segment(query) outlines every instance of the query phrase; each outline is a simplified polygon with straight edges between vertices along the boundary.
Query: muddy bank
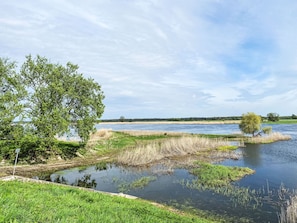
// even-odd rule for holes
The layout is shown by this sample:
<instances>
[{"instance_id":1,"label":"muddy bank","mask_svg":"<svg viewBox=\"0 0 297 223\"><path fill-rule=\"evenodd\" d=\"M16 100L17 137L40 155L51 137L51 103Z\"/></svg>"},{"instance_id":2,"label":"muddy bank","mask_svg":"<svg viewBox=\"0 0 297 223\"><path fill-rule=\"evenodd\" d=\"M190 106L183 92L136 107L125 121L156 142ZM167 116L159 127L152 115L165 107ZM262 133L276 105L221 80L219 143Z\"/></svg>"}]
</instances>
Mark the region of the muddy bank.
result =
<instances>
[{"instance_id":1,"label":"muddy bank","mask_svg":"<svg viewBox=\"0 0 297 223\"><path fill-rule=\"evenodd\" d=\"M78 158L74 160L53 162L51 163L46 164L24 165L17 165L16 168L15 174L19 176L28 177L33 177L39 175L45 175L49 173L65 169L72 168L79 166L96 164L97 163L103 160L107 160L110 158L108 157L95 157L89 158L91 157L87 158ZM12 175L13 171L13 167L12 165L10 166L0 166L0 177L4 177L7 176Z\"/></svg>"}]
</instances>

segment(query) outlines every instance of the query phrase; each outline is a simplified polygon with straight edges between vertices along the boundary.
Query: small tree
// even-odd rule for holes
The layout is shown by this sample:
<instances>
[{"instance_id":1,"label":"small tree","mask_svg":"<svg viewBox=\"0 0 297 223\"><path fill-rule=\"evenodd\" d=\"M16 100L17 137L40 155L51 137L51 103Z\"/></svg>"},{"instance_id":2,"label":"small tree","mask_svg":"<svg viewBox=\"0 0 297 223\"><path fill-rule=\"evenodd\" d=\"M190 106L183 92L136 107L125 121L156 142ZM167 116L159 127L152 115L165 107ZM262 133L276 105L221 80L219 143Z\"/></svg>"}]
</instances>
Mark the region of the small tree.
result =
<instances>
[{"instance_id":1,"label":"small tree","mask_svg":"<svg viewBox=\"0 0 297 223\"><path fill-rule=\"evenodd\" d=\"M267 115L268 121L275 122L279 121L279 114L275 113L268 113Z\"/></svg>"},{"instance_id":2,"label":"small tree","mask_svg":"<svg viewBox=\"0 0 297 223\"><path fill-rule=\"evenodd\" d=\"M272 127L270 126L266 126L268 127L263 127L262 130L263 133L266 134L271 134L272 132Z\"/></svg>"},{"instance_id":3,"label":"small tree","mask_svg":"<svg viewBox=\"0 0 297 223\"><path fill-rule=\"evenodd\" d=\"M293 114L292 114L291 118L293 119L297 119L297 115Z\"/></svg>"},{"instance_id":4,"label":"small tree","mask_svg":"<svg viewBox=\"0 0 297 223\"><path fill-rule=\"evenodd\" d=\"M244 133L247 134L252 134L254 137L255 135L255 133L259 131L261 128L261 118L260 116L255 114L255 113L250 112L246 114L241 115L243 116L242 117L241 121L239 125L240 130Z\"/></svg>"}]
</instances>

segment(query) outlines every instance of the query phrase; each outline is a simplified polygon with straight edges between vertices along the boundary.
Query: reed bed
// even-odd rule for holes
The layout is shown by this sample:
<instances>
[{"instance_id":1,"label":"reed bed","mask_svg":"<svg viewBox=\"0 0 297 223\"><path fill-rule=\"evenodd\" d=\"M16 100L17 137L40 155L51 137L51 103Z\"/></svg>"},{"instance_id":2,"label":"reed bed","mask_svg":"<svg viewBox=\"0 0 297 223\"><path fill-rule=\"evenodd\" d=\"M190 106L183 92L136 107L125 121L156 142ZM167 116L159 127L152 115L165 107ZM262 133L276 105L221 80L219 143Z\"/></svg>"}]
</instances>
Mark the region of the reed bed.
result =
<instances>
[{"instance_id":1,"label":"reed bed","mask_svg":"<svg viewBox=\"0 0 297 223\"><path fill-rule=\"evenodd\" d=\"M291 136L289 135L284 135L281 133L277 132L273 132L273 133L263 136L259 137L255 137L251 138L246 142L251 143L270 143L278 141L289 140L291 139Z\"/></svg>"},{"instance_id":2,"label":"reed bed","mask_svg":"<svg viewBox=\"0 0 297 223\"><path fill-rule=\"evenodd\" d=\"M279 216L279 223L297 223L297 195L291 197L290 198L287 202L287 206L286 207L282 207Z\"/></svg>"},{"instance_id":3,"label":"reed bed","mask_svg":"<svg viewBox=\"0 0 297 223\"><path fill-rule=\"evenodd\" d=\"M229 145L229 141L222 139L212 139L201 137L196 137L184 136L179 138L171 138L164 141L155 142L150 144L140 146L135 148L131 150L127 150L123 152L119 155L117 159L119 163L126 165L137 166L141 165L145 165L164 159L168 158L184 156L193 154L197 154L199 152L203 152L208 150L215 149L220 147Z\"/></svg>"},{"instance_id":4,"label":"reed bed","mask_svg":"<svg viewBox=\"0 0 297 223\"><path fill-rule=\"evenodd\" d=\"M88 140L87 147L91 147L95 145L99 140L105 140L111 137L112 135L112 131L107 129L101 129L90 135L90 139Z\"/></svg>"}]
</instances>

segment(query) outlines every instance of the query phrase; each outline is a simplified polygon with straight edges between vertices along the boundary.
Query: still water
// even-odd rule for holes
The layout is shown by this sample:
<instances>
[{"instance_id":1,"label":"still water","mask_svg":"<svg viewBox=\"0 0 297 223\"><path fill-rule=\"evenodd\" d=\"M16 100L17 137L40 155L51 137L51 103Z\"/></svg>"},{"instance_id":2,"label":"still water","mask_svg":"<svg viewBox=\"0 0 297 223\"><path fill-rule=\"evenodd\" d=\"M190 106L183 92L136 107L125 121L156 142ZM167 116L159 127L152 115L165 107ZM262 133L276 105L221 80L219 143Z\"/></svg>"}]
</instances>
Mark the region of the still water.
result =
<instances>
[{"instance_id":1,"label":"still water","mask_svg":"<svg viewBox=\"0 0 297 223\"><path fill-rule=\"evenodd\" d=\"M292 140L288 141L283 141L270 144L252 145L248 145L243 148L239 148L244 154L243 158L239 160L225 160L219 164L230 166L242 166L249 167L255 170L255 174L248 176L237 182L235 182L232 188L227 188L223 193L219 191L195 189L187 184L196 178L187 171L189 170L181 169L169 170L161 166L155 166L148 169L143 169L127 168L110 164L103 170L98 166L92 166L84 168L76 168L58 172L51 175L51 180L63 183L88 187L103 191L112 192L122 192L149 200L174 206L178 208L195 210L198 209L236 218L229 220L232 222L278 222L278 214L280 211L280 207L297 186L297 125L273 125L273 131L291 135ZM226 134L239 132L238 125L229 124L224 125L162 124L122 124L118 125L110 124L98 124L97 129L128 130L152 130L194 133L203 133ZM131 182L146 176L153 177L149 184L144 187L131 187Z\"/></svg>"}]
</instances>

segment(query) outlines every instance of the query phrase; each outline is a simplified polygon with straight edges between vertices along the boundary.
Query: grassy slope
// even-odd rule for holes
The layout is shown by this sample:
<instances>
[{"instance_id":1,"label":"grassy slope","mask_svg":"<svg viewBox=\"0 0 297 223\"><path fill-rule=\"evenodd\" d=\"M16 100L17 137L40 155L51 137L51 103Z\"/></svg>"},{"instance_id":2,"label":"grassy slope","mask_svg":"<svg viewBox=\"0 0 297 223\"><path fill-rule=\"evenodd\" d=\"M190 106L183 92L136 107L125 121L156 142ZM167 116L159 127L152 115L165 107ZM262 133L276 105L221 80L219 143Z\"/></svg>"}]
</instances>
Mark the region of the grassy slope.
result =
<instances>
[{"instance_id":1,"label":"grassy slope","mask_svg":"<svg viewBox=\"0 0 297 223\"><path fill-rule=\"evenodd\" d=\"M142 222L171 222L188 222L207 223L212 221L203 219L193 216L179 214L153 205L147 202L140 200L130 200L125 198L99 193L83 190L77 188L48 184L43 184L28 182L11 181L7 182L0 182L0 222L78 222L129 222L133 223Z\"/></svg>"}]
</instances>

